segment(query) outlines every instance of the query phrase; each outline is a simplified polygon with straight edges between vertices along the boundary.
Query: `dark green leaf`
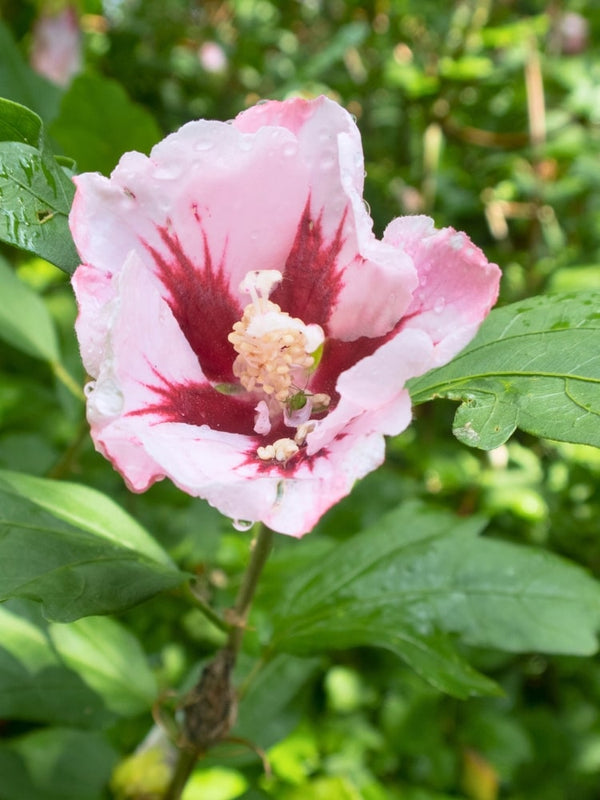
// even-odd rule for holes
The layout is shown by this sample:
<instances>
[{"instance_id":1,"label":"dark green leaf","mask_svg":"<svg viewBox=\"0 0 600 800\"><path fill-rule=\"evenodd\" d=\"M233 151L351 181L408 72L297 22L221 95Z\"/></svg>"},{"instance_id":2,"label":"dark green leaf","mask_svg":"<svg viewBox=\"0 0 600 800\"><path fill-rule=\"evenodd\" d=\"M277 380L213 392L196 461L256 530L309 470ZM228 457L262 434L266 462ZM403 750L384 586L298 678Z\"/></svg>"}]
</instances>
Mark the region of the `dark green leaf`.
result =
<instances>
[{"instance_id":1,"label":"dark green leaf","mask_svg":"<svg viewBox=\"0 0 600 800\"><path fill-rule=\"evenodd\" d=\"M0 774L2 778L0 785L2 800L64 800L99 800L103 787L107 784L117 756L101 735L97 733L60 728L49 728L29 733L19 738L0 742Z\"/></svg>"},{"instance_id":2,"label":"dark green leaf","mask_svg":"<svg viewBox=\"0 0 600 800\"><path fill-rule=\"evenodd\" d=\"M0 142L19 142L40 148L43 128L41 118L34 112L23 105L0 97Z\"/></svg>"},{"instance_id":3,"label":"dark green leaf","mask_svg":"<svg viewBox=\"0 0 600 800\"><path fill-rule=\"evenodd\" d=\"M597 647L595 632L600 625L600 588L583 570L550 554L477 536L483 521L475 519L461 519L411 503L386 515L377 526L352 538L335 549L293 583L277 609L273 646L286 652L312 653L333 647L372 645L388 648L406 660L418 673L438 687L458 695L491 690L491 684L468 668L452 648L447 635L458 634L468 644L515 652L526 650L580 654L593 653Z\"/></svg>"},{"instance_id":4,"label":"dark green leaf","mask_svg":"<svg viewBox=\"0 0 600 800\"><path fill-rule=\"evenodd\" d=\"M147 152L161 137L161 132L149 113L131 101L121 86L116 82L95 74L82 74L75 79L63 99L59 115L51 127L50 132L66 153L76 161L80 171L99 171L109 174L125 151L132 150Z\"/></svg>"},{"instance_id":5,"label":"dark green leaf","mask_svg":"<svg viewBox=\"0 0 600 800\"><path fill-rule=\"evenodd\" d=\"M464 443L484 449L491 449L503 443L517 427L535 435L570 442L600 445L600 292L587 292L579 294L560 294L526 300L491 312L473 342L449 364L410 382L409 387L415 405L440 396L463 402L455 418L454 433Z\"/></svg>"},{"instance_id":6,"label":"dark green leaf","mask_svg":"<svg viewBox=\"0 0 600 800\"><path fill-rule=\"evenodd\" d=\"M43 257L67 272L72 272L80 262L68 227L68 217L74 192L74 184L52 156L29 145L19 142L0 142L0 239L19 248Z\"/></svg>"},{"instance_id":7,"label":"dark green leaf","mask_svg":"<svg viewBox=\"0 0 600 800\"><path fill-rule=\"evenodd\" d=\"M283 654L279 654L261 667L252 681L240 704L239 715L233 733L238 736L254 743L262 748L267 748L283 738L292 730L300 718L301 706L297 701L302 689L314 676L320 666L320 658L299 658ZM263 714L266 708L270 709L268 718Z\"/></svg>"},{"instance_id":8,"label":"dark green leaf","mask_svg":"<svg viewBox=\"0 0 600 800\"><path fill-rule=\"evenodd\" d=\"M173 566L166 555L146 533L105 497L87 488L10 473L1 473L0 481L0 599L17 596L41 601L47 617L60 621L71 621L83 616L108 613L124 609L161 591L179 585L187 577Z\"/></svg>"},{"instance_id":9,"label":"dark green leaf","mask_svg":"<svg viewBox=\"0 0 600 800\"><path fill-rule=\"evenodd\" d=\"M11 100L33 109L47 122L55 116L58 110L62 90L33 71L25 61L16 45L8 28L0 20L0 96Z\"/></svg>"}]
</instances>

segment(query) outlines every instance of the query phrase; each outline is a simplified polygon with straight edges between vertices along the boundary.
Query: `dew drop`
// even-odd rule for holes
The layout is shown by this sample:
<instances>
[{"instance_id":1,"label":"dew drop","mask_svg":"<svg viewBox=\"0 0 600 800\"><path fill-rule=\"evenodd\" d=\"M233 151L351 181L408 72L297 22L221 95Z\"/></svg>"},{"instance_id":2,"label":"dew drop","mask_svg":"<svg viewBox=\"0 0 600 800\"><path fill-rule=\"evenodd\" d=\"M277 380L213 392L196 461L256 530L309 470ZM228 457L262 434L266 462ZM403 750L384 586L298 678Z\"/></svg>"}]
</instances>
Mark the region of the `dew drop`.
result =
<instances>
[{"instance_id":1,"label":"dew drop","mask_svg":"<svg viewBox=\"0 0 600 800\"><path fill-rule=\"evenodd\" d=\"M93 392L95 388L96 383L95 381L91 381L84 385L84 394L86 397L90 397Z\"/></svg>"},{"instance_id":2,"label":"dew drop","mask_svg":"<svg viewBox=\"0 0 600 800\"><path fill-rule=\"evenodd\" d=\"M236 519L232 521L232 525L234 529L241 532L245 532L251 529L255 522L247 520Z\"/></svg>"},{"instance_id":3,"label":"dew drop","mask_svg":"<svg viewBox=\"0 0 600 800\"><path fill-rule=\"evenodd\" d=\"M434 312L439 314L443 311L446 305L446 301L444 297L439 297L436 301L433 308Z\"/></svg>"},{"instance_id":4,"label":"dew drop","mask_svg":"<svg viewBox=\"0 0 600 800\"><path fill-rule=\"evenodd\" d=\"M294 142L289 142L284 145L283 150L283 155L287 157L295 156L297 153L297 146Z\"/></svg>"}]
</instances>

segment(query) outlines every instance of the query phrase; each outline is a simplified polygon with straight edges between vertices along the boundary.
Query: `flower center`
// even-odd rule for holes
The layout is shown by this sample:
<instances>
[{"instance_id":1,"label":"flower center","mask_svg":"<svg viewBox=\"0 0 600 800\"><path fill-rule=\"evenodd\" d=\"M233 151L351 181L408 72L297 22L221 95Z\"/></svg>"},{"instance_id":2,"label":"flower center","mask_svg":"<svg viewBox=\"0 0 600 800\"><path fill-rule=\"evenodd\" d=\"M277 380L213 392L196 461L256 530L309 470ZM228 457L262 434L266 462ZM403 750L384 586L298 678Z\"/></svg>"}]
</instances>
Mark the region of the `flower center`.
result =
<instances>
[{"instance_id":1,"label":"flower center","mask_svg":"<svg viewBox=\"0 0 600 800\"><path fill-rule=\"evenodd\" d=\"M263 395L256 408L257 414L255 432L264 434L271 430L271 417L283 413L286 424L293 427L305 426L312 412L324 410L328 406L330 398L325 395L311 395L304 390L316 361L315 353L324 342L324 333L321 327L315 324L306 325L302 320L291 316L268 298L274 286L282 280L282 274L276 270L250 271L240 285L240 290L251 295L251 301L244 310L241 320L235 323L228 339L238 354L233 364L233 372L247 392L254 392ZM298 433L294 439L280 440L273 445L258 449L259 459L285 461L298 451ZM301 445L307 433L303 430ZM318 400L315 408L314 397Z\"/></svg>"}]
</instances>

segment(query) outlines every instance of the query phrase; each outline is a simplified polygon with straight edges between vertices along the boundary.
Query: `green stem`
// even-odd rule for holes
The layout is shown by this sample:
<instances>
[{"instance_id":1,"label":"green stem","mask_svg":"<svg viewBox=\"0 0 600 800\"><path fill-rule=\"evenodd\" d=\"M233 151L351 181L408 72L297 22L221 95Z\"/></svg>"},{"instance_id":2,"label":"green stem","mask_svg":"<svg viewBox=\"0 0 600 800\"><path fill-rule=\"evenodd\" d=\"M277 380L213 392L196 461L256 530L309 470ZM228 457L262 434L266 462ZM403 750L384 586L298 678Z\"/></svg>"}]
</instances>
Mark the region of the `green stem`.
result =
<instances>
[{"instance_id":1,"label":"green stem","mask_svg":"<svg viewBox=\"0 0 600 800\"><path fill-rule=\"evenodd\" d=\"M173 776L170 784L164 797L164 800L180 800L187 782L194 768L199 756L198 752L194 750L181 749L178 758Z\"/></svg>"},{"instance_id":2,"label":"green stem","mask_svg":"<svg viewBox=\"0 0 600 800\"><path fill-rule=\"evenodd\" d=\"M55 376L67 389L74 397L81 401L85 401L85 396L82 388L66 369L59 361L53 361L49 363Z\"/></svg>"},{"instance_id":3,"label":"green stem","mask_svg":"<svg viewBox=\"0 0 600 800\"><path fill-rule=\"evenodd\" d=\"M245 626L253 598L263 569L272 548L274 533L260 522L258 530L252 545L252 550L250 562L243 577L233 609L233 626L229 632L228 646L237 657L245 631Z\"/></svg>"},{"instance_id":4,"label":"green stem","mask_svg":"<svg viewBox=\"0 0 600 800\"><path fill-rule=\"evenodd\" d=\"M185 585L185 591L188 596L208 620L220 630L228 634L231 630L231 626L216 612L212 608L209 604L196 594L192 585L188 584Z\"/></svg>"},{"instance_id":5,"label":"green stem","mask_svg":"<svg viewBox=\"0 0 600 800\"><path fill-rule=\"evenodd\" d=\"M259 579L272 547L274 533L260 523L253 544L249 563L244 575L231 613L232 619L227 642L220 654L232 658L231 668L240 650L248 616ZM206 748L196 747L181 748L171 782L164 796L164 800L180 800L186 784L195 767L196 762ZM227 676L227 685L221 687L222 696L227 697L227 692L231 691L228 671ZM202 678L206 673L206 667L196 688L201 693L203 684ZM219 658L219 653L209 667L217 665Z\"/></svg>"}]
</instances>

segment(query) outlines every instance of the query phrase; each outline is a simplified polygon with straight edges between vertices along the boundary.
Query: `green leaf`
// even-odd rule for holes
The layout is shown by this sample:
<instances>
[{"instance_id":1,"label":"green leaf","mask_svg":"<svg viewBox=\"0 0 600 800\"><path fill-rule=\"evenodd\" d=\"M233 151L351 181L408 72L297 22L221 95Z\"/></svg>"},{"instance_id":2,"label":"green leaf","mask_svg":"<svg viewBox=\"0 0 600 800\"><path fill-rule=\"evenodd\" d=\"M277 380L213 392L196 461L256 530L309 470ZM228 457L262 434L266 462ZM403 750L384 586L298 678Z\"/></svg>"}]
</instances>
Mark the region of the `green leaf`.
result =
<instances>
[{"instance_id":1,"label":"green leaf","mask_svg":"<svg viewBox=\"0 0 600 800\"><path fill-rule=\"evenodd\" d=\"M29 355L51 362L58 362L60 357L56 332L52 319L42 299L31 289L19 279L6 260L0 257L0 296L2 300L0 304L0 338Z\"/></svg>"},{"instance_id":2,"label":"green leaf","mask_svg":"<svg viewBox=\"0 0 600 800\"><path fill-rule=\"evenodd\" d=\"M155 680L136 638L116 621L103 617L90 617L70 624L47 623L43 618L38 604L21 600L10 600L0 606L0 717L88 727L99 727L114 719L114 715L126 716L148 711L156 699L157 689Z\"/></svg>"},{"instance_id":3,"label":"green leaf","mask_svg":"<svg viewBox=\"0 0 600 800\"><path fill-rule=\"evenodd\" d=\"M55 516L71 524L119 546L126 547L168 567L173 567L173 563L168 555L143 527L124 511L112 500L98 491L80 484L45 479L6 470L0 470L0 485L4 484L9 486L21 496L29 499Z\"/></svg>"},{"instance_id":4,"label":"green leaf","mask_svg":"<svg viewBox=\"0 0 600 800\"><path fill-rule=\"evenodd\" d=\"M80 262L73 243L68 226L68 217L74 193L74 184L52 157L29 145L18 142L0 142L0 195L2 202L0 209L0 239L23 250L39 255L67 272L72 272Z\"/></svg>"},{"instance_id":5,"label":"green leaf","mask_svg":"<svg viewBox=\"0 0 600 800\"><path fill-rule=\"evenodd\" d=\"M98 800L110 777L117 755L101 735L95 732L73 730L66 728L50 728L32 732L13 740L3 740L0 744L0 767L2 800L82 800Z\"/></svg>"},{"instance_id":6,"label":"green leaf","mask_svg":"<svg viewBox=\"0 0 600 800\"><path fill-rule=\"evenodd\" d=\"M58 111L62 90L32 70L23 58L19 49L16 45L8 28L0 20L0 96L24 105L31 108L36 112L46 121L52 119Z\"/></svg>"},{"instance_id":7,"label":"green leaf","mask_svg":"<svg viewBox=\"0 0 600 800\"><path fill-rule=\"evenodd\" d=\"M465 643L513 652L528 650L584 655L597 650L595 631L600 625L600 586L581 569L548 553L476 536L483 524L479 519L457 519L453 515L411 503L384 516L378 525L344 542L292 584L277 609L273 640L275 649L298 653L314 653L326 648L372 645L391 649L434 685L459 696L492 690L491 683L469 669L453 650L448 635L459 634Z\"/></svg>"},{"instance_id":8,"label":"green leaf","mask_svg":"<svg viewBox=\"0 0 600 800\"><path fill-rule=\"evenodd\" d=\"M132 150L148 152L153 145L162 138L161 132L151 115L140 106L131 101L120 84L115 81L90 73L77 76L63 98L60 113L50 129L51 134L69 156L75 159L80 171L98 171L109 174L125 151Z\"/></svg>"},{"instance_id":9,"label":"green leaf","mask_svg":"<svg viewBox=\"0 0 600 800\"><path fill-rule=\"evenodd\" d=\"M52 645L47 632L47 624L41 617L38 606L27 601L8 601L0 606L0 718L69 725L81 727L99 727L111 719L100 697L84 683L81 677L65 665Z\"/></svg>"},{"instance_id":10,"label":"green leaf","mask_svg":"<svg viewBox=\"0 0 600 800\"><path fill-rule=\"evenodd\" d=\"M106 498L90 489L2 471L0 475L0 600L17 596L42 601L45 616L64 623L84 616L109 613L125 609L161 591L181 584L188 577L178 570L147 534ZM114 517L109 515L109 508L114 509Z\"/></svg>"},{"instance_id":11,"label":"green leaf","mask_svg":"<svg viewBox=\"0 0 600 800\"><path fill-rule=\"evenodd\" d=\"M415 405L439 397L462 401L454 421L454 433L463 443L484 449L492 449L505 442L517 427L532 434L557 440L600 446L600 292L587 292L578 294L560 294L526 300L491 312L472 343L450 363L408 383Z\"/></svg>"},{"instance_id":12,"label":"green leaf","mask_svg":"<svg viewBox=\"0 0 600 800\"><path fill-rule=\"evenodd\" d=\"M239 713L233 734L241 738L254 743L264 749L269 748L289 733L299 721L304 705L298 700L302 690L316 674L322 661L317 658L300 658L280 653L263 665L250 684L240 704ZM263 712L266 708L270 709L267 717Z\"/></svg>"},{"instance_id":13,"label":"green leaf","mask_svg":"<svg viewBox=\"0 0 600 800\"><path fill-rule=\"evenodd\" d=\"M120 716L134 715L151 709L157 694L157 685L138 640L121 625L114 620L104 617L88 617L69 624L52 623L48 626L51 640L64 663L80 676L89 687L102 697L107 708Z\"/></svg>"},{"instance_id":14,"label":"green leaf","mask_svg":"<svg viewBox=\"0 0 600 800\"><path fill-rule=\"evenodd\" d=\"M19 142L40 148L42 137L43 125L40 117L30 109L18 103L0 97L0 142Z\"/></svg>"}]
</instances>

